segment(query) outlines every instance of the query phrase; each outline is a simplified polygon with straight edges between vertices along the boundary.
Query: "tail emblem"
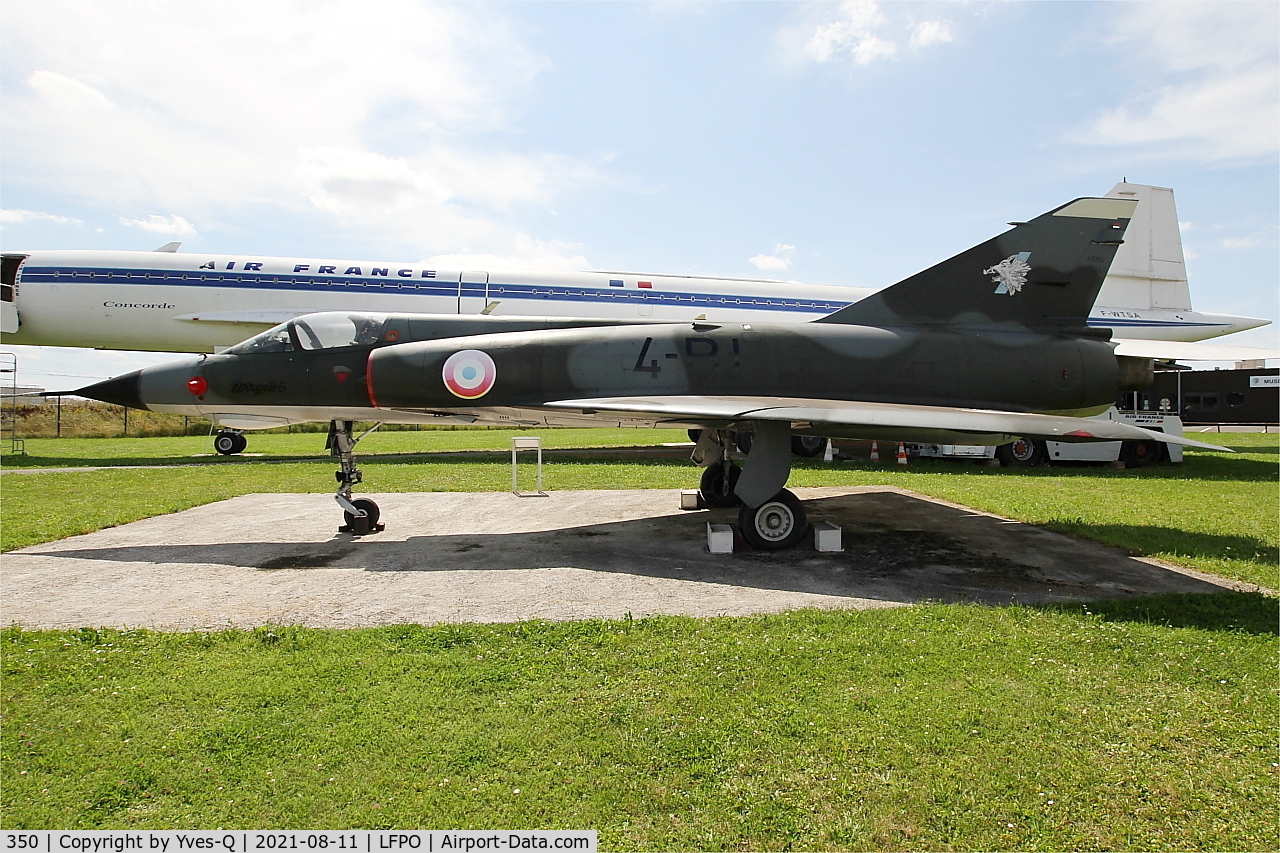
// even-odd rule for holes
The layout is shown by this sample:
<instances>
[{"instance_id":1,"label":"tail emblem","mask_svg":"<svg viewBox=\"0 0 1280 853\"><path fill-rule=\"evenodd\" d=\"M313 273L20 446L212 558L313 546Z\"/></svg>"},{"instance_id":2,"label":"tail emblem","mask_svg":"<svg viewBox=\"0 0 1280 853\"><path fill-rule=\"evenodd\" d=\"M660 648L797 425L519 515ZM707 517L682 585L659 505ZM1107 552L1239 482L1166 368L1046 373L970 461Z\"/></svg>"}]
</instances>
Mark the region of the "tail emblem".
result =
<instances>
[{"instance_id":1,"label":"tail emblem","mask_svg":"<svg viewBox=\"0 0 1280 853\"><path fill-rule=\"evenodd\" d=\"M1022 252L1007 258L996 265L984 270L982 274L993 275L992 281L999 285L993 293L1000 294L1006 294L1011 296L1021 291L1026 282L1028 274L1031 268L1027 262L1030 256L1030 252Z\"/></svg>"}]
</instances>

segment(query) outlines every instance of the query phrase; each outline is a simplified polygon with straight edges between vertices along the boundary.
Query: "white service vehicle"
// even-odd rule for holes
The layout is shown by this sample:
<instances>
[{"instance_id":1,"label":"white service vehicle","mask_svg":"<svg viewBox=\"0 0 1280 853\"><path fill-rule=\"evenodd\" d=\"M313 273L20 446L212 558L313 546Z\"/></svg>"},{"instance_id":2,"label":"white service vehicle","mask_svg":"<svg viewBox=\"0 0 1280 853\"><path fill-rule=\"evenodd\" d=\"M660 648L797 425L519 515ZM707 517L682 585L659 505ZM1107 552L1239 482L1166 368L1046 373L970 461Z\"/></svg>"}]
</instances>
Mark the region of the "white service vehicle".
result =
<instances>
[{"instance_id":1,"label":"white service vehicle","mask_svg":"<svg viewBox=\"0 0 1280 853\"><path fill-rule=\"evenodd\" d=\"M989 446L921 444L913 446L914 455L921 457L985 460L995 459L1005 466L1032 466L1045 462L1122 462L1126 468L1138 468L1161 461L1183 462L1183 453L1181 445L1168 445L1155 441L1123 441L1076 443L1019 439L1013 442L995 447ZM1114 406L1095 418L1121 422L1153 431L1179 436L1183 435L1183 425L1179 416L1170 412L1119 410Z\"/></svg>"}]
</instances>

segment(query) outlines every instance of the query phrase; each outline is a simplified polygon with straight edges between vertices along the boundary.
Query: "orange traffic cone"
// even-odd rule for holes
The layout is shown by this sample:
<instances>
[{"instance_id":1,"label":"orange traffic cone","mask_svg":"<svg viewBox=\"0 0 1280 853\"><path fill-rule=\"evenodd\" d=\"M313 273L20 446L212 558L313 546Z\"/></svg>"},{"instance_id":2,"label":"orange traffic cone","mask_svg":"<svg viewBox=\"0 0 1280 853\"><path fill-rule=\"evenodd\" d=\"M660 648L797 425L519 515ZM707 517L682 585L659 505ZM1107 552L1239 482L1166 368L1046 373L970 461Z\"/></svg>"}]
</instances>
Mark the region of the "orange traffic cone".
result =
<instances>
[{"instance_id":1,"label":"orange traffic cone","mask_svg":"<svg viewBox=\"0 0 1280 853\"><path fill-rule=\"evenodd\" d=\"M874 440L873 441L870 454L870 461L874 463L880 461L880 457L878 449L878 442Z\"/></svg>"},{"instance_id":2,"label":"orange traffic cone","mask_svg":"<svg viewBox=\"0 0 1280 853\"><path fill-rule=\"evenodd\" d=\"M897 464L904 466L908 464L908 461L904 443L900 442L898 445L897 456Z\"/></svg>"}]
</instances>

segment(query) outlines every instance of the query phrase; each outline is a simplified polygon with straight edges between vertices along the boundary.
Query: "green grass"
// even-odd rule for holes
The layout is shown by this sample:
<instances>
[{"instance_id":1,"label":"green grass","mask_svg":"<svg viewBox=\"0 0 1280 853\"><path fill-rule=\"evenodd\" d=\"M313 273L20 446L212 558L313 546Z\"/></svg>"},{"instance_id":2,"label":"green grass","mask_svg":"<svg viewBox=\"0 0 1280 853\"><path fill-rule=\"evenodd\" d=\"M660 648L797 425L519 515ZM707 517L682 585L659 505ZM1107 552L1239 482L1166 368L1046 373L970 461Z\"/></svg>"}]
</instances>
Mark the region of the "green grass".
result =
<instances>
[{"instance_id":1,"label":"green grass","mask_svg":"<svg viewBox=\"0 0 1280 853\"><path fill-rule=\"evenodd\" d=\"M1212 629L1171 627L1146 620L1129 601L1108 613L937 605L886 611L790 613L782 616L696 620L679 618L476 626L401 626L345 632L289 628L198 634L100 631L7 631L0 636L4 670L3 799L5 828L269 827L274 828L596 828L602 849L996 849L1257 850L1276 849L1275 602L1259 595L1211 595L1231 618Z\"/></svg>"},{"instance_id":2,"label":"green grass","mask_svg":"<svg viewBox=\"0 0 1280 853\"><path fill-rule=\"evenodd\" d=\"M248 461L292 459L328 459L324 433L248 433L249 445L246 456L216 456L209 435L178 437L25 439L25 455L8 455L0 461L5 468L25 468L197 464L242 464ZM688 441L684 431L620 429L562 429L518 430L475 428L417 430L413 431L377 431L367 435L358 446L361 458L380 455L472 451L509 451L511 436L535 434L541 437L544 448L606 448Z\"/></svg>"},{"instance_id":3,"label":"green grass","mask_svg":"<svg viewBox=\"0 0 1280 853\"><path fill-rule=\"evenodd\" d=\"M1093 466L1049 466L1032 469L994 469L952 460L917 460L904 469L892 464L796 462L790 483L794 486L892 485L1109 544L1124 550L1275 589L1280 588L1276 435L1226 433L1218 438L1238 453L1193 452L1184 464L1125 471ZM42 465L72 459L72 466L119 462L119 453L134 464L180 461L194 467L40 474L6 474L0 481L5 499L0 504L0 547L9 550L252 492L331 492L333 463L322 454L323 435L254 436L253 442L271 456L236 460L192 458L184 452L205 452L206 438L40 440L31 445ZM374 434L361 447L365 492L504 491L510 484L509 457L504 453L467 461L427 456L378 458L378 453L397 454L422 445L451 450L509 447L509 432L467 430ZM550 490L695 487L697 470L688 463L670 459L622 459L603 453L595 459L549 457L544 478ZM655 430L545 430L540 432L548 446L602 446L655 441ZM309 447L316 461L290 462ZM661 430L656 437L679 439L683 435Z\"/></svg>"},{"instance_id":4,"label":"green grass","mask_svg":"<svg viewBox=\"0 0 1280 853\"><path fill-rule=\"evenodd\" d=\"M1277 849L1277 601L1259 594L1168 595L1040 608L952 605L727 619L650 618L551 624L399 626L343 632L281 627L202 634L93 630L0 632L0 820L5 828L496 828L596 828L602 849L1129 849L1134 850ZM894 465L796 463L792 486L891 484L1276 588L1276 437L1221 435L1238 455L1195 452L1184 465L1129 471L1070 467L1009 471L939 460ZM192 463L192 467L5 474L0 516L6 550L250 492L330 491L333 467L315 434L254 436L251 460L199 459L208 438L28 442L41 466ZM371 435L363 463L366 491L506 490L511 470L504 454L472 459L390 456L417 448L503 450L508 433L469 431ZM697 470L677 461L602 453L597 458L551 457L545 476L551 489L689 487ZM652 431L546 431L544 443L652 442Z\"/></svg>"}]
</instances>

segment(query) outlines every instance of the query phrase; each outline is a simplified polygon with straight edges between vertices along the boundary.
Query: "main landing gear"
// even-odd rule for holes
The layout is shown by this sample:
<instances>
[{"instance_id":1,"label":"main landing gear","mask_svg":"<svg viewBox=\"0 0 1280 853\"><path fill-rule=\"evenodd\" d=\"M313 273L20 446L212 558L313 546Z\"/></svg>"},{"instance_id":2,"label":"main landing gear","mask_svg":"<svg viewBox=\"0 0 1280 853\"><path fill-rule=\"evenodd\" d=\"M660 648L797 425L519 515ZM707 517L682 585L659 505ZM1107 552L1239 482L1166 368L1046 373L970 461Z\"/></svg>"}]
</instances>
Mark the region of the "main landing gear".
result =
<instances>
[{"instance_id":1,"label":"main landing gear","mask_svg":"<svg viewBox=\"0 0 1280 853\"><path fill-rule=\"evenodd\" d=\"M793 547L799 543L808 529L807 516L799 499L787 489L782 489L772 498L754 509L744 504L739 510L738 529L744 540L757 549L766 550L779 550Z\"/></svg>"},{"instance_id":2,"label":"main landing gear","mask_svg":"<svg viewBox=\"0 0 1280 853\"><path fill-rule=\"evenodd\" d=\"M738 529L743 538L753 547L764 550L778 550L793 547L803 538L808 529L807 516L799 498L783 487L789 477L792 446L788 425L774 422L756 423L743 469L730 458L730 450L739 435L727 430L704 429L698 436L693 455L694 462L704 466L699 491L703 503L709 507L739 506ZM736 441L740 449L746 442Z\"/></svg>"},{"instance_id":3,"label":"main landing gear","mask_svg":"<svg viewBox=\"0 0 1280 853\"><path fill-rule=\"evenodd\" d=\"M213 444L215 451L222 455L232 455L242 453L247 446L247 438L241 432L224 428L218 431L214 437Z\"/></svg>"},{"instance_id":4,"label":"main landing gear","mask_svg":"<svg viewBox=\"0 0 1280 853\"><path fill-rule=\"evenodd\" d=\"M361 536L382 531L386 525L379 523L380 511L375 502L366 498L352 499L352 488L362 481L362 472L356 467L353 450L358 441L382 425L378 423L358 436L353 437L353 421L331 421L326 446L331 455L339 458L340 469L334 474L339 485L334 498L344 510L345 525L338 527L339 531Z\"/></svg>"}]
</instances>

